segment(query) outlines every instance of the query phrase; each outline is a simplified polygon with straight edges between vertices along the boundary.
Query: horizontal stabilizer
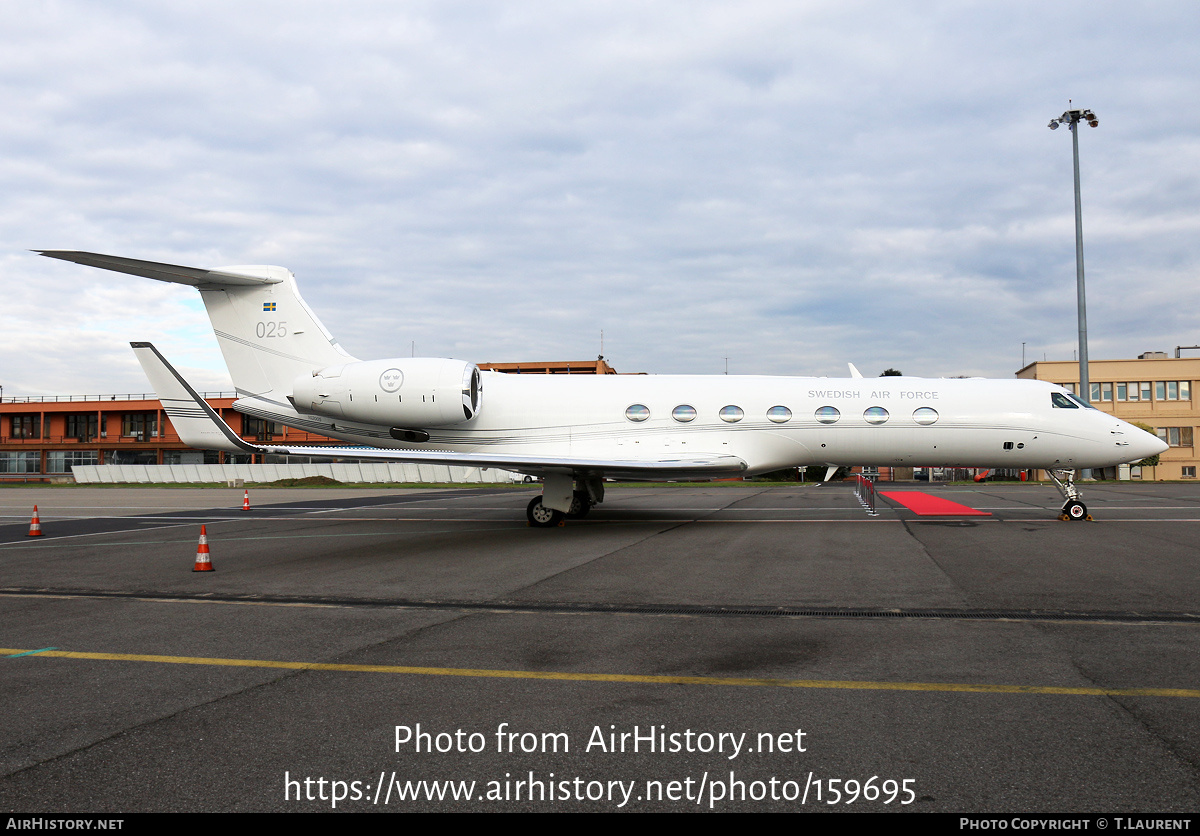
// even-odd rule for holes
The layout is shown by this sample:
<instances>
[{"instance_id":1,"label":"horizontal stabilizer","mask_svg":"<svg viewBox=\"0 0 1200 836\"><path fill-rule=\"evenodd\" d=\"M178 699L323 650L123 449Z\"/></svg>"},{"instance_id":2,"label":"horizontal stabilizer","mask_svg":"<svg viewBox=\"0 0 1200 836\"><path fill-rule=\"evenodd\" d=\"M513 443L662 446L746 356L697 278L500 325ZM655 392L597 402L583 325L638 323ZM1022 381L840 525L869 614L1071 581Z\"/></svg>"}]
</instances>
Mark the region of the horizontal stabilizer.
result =
<instances>
[{"instance_id":1,"label":"horizontal stabilizer","mask_svg":"<svg viewBox=\"0 0 1200 836\"><path fill-rule=\"evenodd\" d=\"M245 266L205 269L168 264L80 251L58 250L34 250L42 255L84 265L168 282L188 285L199 288L266 285L282 282L292 274L286 268L275 266Z\"/></svg>"}]
</instances>

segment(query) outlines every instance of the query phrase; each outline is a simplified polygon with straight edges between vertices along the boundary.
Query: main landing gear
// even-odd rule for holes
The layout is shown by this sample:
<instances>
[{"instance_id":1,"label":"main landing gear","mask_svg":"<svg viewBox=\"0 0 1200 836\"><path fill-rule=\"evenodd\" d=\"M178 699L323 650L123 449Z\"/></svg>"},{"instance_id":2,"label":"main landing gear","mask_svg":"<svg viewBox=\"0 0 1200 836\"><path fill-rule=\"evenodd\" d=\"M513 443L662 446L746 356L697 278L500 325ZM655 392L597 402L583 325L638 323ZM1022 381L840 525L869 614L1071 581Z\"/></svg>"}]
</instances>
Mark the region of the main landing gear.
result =
<instances>
[{"instance_id":1,"label":"main landing gear","mask_svg":"<svg viewBox=\"0 0 1200 836\"><path fill-rule=\"evenodd\" d=\"M1047 472L1065 500L1058 518L1063 521L1083 520L1092 521L1092 516L1088 513L1085 505L1080 499L1080 494L1074 483L1075 470L1048 470Z\"/></svg>"},{"instance_id":2,"label":"main landing gear","mask_svg":"<svg viewBox=\"0 0 1200 836\"><path fill-rule=\"evenodd\" d=\"M566 518L578 519L586 516L593 506L603 500L604 488L603 480L597 477L580 478L581 488L576 489L574 476L564 474L548 474L543 479L543 494L531 500L527 507L527 520L531 527L555 527L563 525Z\"/></svg>"},{"instance_id":3,"label":"main landing gear","mask_svg":"<svg viewBox=\"0 0 1200 836\"><path fill-rule=\"evenodd\" d=\"M534 527L550 527L562 525L565 516L564 512L543 505L543 496L537 496L531 500L527 507L527 518L530 525Z\"/></svg>"}]
</instances>

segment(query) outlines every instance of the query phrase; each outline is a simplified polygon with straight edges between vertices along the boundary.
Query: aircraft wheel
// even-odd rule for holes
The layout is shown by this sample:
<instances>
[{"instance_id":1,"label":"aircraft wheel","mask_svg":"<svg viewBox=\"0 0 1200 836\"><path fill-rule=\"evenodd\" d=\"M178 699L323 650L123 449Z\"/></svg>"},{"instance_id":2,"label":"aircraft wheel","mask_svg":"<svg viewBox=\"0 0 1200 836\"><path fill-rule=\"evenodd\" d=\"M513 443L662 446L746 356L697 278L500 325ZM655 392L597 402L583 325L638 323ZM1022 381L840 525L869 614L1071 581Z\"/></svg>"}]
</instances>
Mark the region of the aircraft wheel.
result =
<instances>
[{"instance_id":1,"label":"aircraft wheel","mask_svg":"<svg viewBox=\"0 0 1200 836\"><path fill-rule=\"evenodd\" d=\"M567 518L581 518L587 515L591 508L590 498L586 491L574 491L570 508L566 513Z\"/></svg>"},{"instance_id":2,"label":"aircraft wheel","mask_svg":"<svg viewBox=\"0 0 1200 836\"><path fill-rule=\"evenodd\" d=\"M563 512L542 505L542 496L533 498L527 507L527 518L530 525L536 527L552 527L558 525L562 520L564 516Z\"/></svg>"},{"instance_id":3,"label":"aircraft wheel","mask_svg":"<svg viewBox=\"0 0 1200 836\"><path fill-rule=\"evenodd\" d=\"M1070 501L1063 506L1063 513L1071 520L1084 520L1089 518L1086 507L1082 502L1076 501Z\"/></svg>"}]
</instances>

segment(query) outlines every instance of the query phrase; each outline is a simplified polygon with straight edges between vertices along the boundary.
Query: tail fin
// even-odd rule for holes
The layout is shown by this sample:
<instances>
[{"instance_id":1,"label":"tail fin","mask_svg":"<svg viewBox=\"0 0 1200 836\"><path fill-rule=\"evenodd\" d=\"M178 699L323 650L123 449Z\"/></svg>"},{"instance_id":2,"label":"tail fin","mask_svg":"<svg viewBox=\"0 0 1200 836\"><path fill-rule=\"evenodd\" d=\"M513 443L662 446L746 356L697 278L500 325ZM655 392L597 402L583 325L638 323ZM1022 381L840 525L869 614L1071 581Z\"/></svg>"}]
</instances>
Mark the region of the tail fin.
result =
<instances>
[{"instance_id":1,"label":"tail fin","mask_svg":"<svg viewBox=\"0 0 1200 836\"><path fill-rule=\"evenodd\" d=\"M292 272L279 266L234 266L209 270L78 251L38 250L39 254L86 265L196 287L204 302L234 385L241 396L267 395L272 392L281 400L291 392L293 379L302 373L355 361L330 334L301 298Z\"/></svg>"}]
</instances>

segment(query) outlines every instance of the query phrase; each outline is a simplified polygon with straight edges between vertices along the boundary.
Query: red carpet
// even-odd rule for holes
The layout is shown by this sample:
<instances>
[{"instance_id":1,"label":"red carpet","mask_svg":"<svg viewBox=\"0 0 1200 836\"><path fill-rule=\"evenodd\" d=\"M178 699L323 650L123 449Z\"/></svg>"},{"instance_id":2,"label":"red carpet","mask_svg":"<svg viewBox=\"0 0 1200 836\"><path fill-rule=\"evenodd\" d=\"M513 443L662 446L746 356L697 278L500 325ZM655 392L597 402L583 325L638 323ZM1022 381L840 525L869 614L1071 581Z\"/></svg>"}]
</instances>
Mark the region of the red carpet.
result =
<instances>
[{"instance_id":1,"label":"red carpet","mask_svg":"<svg viewBox=\"0 0 1200 836\"><path fill-rule=\"evenodd\" d=\"M879 491L880 495L900 504L911 510L918 515L929 516L964 516L968 515L983 516L992 516L989 512L980 511L958 503L922 492L910 491Z\"/></svg>"}]
</instances>

